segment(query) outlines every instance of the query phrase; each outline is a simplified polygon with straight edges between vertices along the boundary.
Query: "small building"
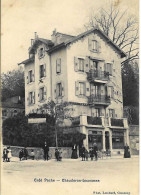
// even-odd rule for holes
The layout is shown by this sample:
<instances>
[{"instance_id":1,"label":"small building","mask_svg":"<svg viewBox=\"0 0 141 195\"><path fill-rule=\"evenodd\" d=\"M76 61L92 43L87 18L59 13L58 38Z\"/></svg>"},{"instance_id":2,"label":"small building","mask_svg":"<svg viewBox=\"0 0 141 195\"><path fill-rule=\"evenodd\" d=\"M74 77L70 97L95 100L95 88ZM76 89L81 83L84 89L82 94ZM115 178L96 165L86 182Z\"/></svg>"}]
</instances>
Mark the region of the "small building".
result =
<instances>
[{"instance_id":1,"label":"small building","mask_svg":"<svg viewBox=\"0 0 141 195\"><path fill-rule=\"evenodd\" d=\"M126 54L116 45L97 27L76 36L69 35L54 31L52 35L51 40L40 38L36 34L35 39L32 40L31 45L28 51L29 55L29 58L18 64L24 64L25 68L25 112L27 116L30 113L36 113L39 107L48 102L49 98L55 102L63 101L70 103L69 107L74 111L70 115L80 121L77 128L81 132L85 134L86 138L83 143L87 149L91 147L96 142L99 148L104 150L108 149L115 153L123 150L125 143L129 144L129 129L127 119L123 117L123 100L122 89L121 66L122 58L126 58Z\"/></svg>"},{"instance_id":2,"label":"small building","mask_svg":"<svg viewBox=\"0 0 141 195\"><path fill-rule=\"evenodd\" d=\"M7 98L5 101L1 102L2 108L2 120L4 120L11 117L15 116L19 113L25 113L25 111L24 98L22 98L19 96L13 96L15 97Z\"/></svg>"}]
</instances>

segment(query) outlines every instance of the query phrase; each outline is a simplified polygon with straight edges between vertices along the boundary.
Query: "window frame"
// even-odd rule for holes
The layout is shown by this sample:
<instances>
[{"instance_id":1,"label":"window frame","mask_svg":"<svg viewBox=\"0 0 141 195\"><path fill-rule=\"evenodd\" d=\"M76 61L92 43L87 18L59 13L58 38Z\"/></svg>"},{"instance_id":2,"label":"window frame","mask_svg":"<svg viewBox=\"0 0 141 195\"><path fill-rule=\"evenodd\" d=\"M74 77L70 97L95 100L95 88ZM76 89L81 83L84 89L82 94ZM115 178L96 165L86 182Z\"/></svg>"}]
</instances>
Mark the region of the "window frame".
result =
<instances>
[{"instance_id":1,"label":"window frame","mask_svg":"<svg viewBox=\"0 0 141 195\"><path fill-rule=\"evenodd\" d=\"M40 67L40 79L44 78L45 77L44 70L44 64L41 64ZM42 74L43 74L43 75L42 76Z\"/></svg>"},{"instance_id":2,"label":"window frame","mask_svg":"<svg viewBox=\"0 0 141 195\"><path fill-rule=\"evenodd\" d=\"M85 93L86 89L84 88L86 88L85 83L86 82L81 82L80 80L79 85L79 95L81 96L85 96ZM84 91L83 92L83 93L80 92ZM83 89L82 87L83 84Z\"/></svg>"},{"instance_id":3,"label":"window frame","mask_svg":"<svg viewBox=\"0 0 141 195\"><path fill-rule=\"evenodd\" d=\"M85 60L82 58L78 58L78 71L83 72L85 71Z\"/></svg>"},{"instance_id":4,"label":"window frame","mask_svg":"<svg viewBox=\"0 0 141 195\"><path fill-rule=\"evenodd\" d=\"M62 97L62 83L60 82L59 81L56 85L56 96L58 97Z\"/></svg>"},{"instance_id":5,"label":"window frame","mask_svg":"<svg viewBox=\"0 0 141 195\"><path fill-rule=\"evenodd\" d=\"M61 58L57 58L59 59L56 59L56 74L60 74L61 72ZM58 70L59 68L59 72Z\"/></svg>"},{"instance_id":6,"label":"window frame","mask_svg":"<svg viewBox=\"0 0 141 195\"><path fill-rule=\"evenodd\" d=\"M39 59L44 57L44 48L42 46L39 50Z\"/></svg>"}]
</instances>

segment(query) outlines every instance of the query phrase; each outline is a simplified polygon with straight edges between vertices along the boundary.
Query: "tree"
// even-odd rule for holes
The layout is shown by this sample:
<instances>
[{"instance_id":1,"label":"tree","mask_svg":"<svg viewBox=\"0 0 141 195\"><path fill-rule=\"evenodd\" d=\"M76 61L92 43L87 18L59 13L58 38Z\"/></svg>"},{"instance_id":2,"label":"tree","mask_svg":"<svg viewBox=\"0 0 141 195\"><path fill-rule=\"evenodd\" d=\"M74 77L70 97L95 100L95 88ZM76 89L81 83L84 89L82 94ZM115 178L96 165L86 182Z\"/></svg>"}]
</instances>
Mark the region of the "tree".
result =
<instances>
[{"instance_id":1,"label":"tree","mask_svg":"<svg viewBox=\"0 0 141 195\"><path fill-rule=\"evenodd\" d=\"M139 54L138 37L138 23L136 18L134 17L136 16L129 16L127 10L124 10L122 13L117 7L116 5L115 7L113 2L108 9L102 8L101 9L99 13L96 16L94 12L92 12L89 22L84 26L88 29L98 26L111 40L123 50L125 51L127 55L127 59L121 63L123 63L128 62L139 58Z\"/></svg>"},{"instance_id":2,"label":"tree","mask_svg":"<svg viewBox=\"0 0 141 195\"><path fill-rule=\"evenodd\" d=\"M24 77L24 73L22 69L20 69L16 70L10 71L6 73L2 73L1 78L2 94L2 101L3 101L8 98L11 97L15 96L19 96L24 97L25 91Z\"/></svg>"},{"instance_id":3,"label":"tree","mask_svg":"<svg viewBox=\"0 0 141 195\"><path fill-rule=\"evenodd\" d=\"M50 115L53 119L55 123L54 124L55 131L56 147L58 147L58 145L63 145L62 142L63 140L65 140L66 136L63 131L65 127L66 129L68 125L68 124L65 123L66 118L67 119L71 120L72 119L71 114L72 116L71 109L69 107L69 102L65 102L61 101L56 103L54 101L50 100L49 100L47 104L45 104L39 108L39 112L45 112ZM70 141L71 140L73 144L74 142L78 144L79 142L83 142L81 141L87 137L85 135L81 133L76 131L76 132L67 133L67 138L68 136ZM59 142L60 140L61 144L58 144L58 140ZM69 124L70 127L73 124Z\"/></svg>"}]
</instances>

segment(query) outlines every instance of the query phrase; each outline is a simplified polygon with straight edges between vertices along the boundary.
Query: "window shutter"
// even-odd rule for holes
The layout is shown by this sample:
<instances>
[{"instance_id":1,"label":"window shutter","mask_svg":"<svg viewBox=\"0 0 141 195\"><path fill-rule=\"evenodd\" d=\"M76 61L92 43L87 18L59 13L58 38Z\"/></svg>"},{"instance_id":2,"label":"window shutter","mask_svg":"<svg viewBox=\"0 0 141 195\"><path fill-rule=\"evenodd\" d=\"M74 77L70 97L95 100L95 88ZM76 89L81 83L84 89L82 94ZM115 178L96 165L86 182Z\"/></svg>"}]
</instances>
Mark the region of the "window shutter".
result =
<instances>
[{"instance_id":1,"label":"window shutter","mask_svg":"<svg viewBox=\"0 0 141 195\"><path fill-rule=\"evenodd\" d=\"M64 82L63 81L61 82L62 86L62 96L66 95L65 94L64 86Z\"/></svg>"},{"instance_id":2,"label":"window shutter","mask_svg":"<svg viewBox=\"0 0 141 195\"><path fill-rule=\"evenodd\" d=\"M92 50L92 37L89 37L88 40L88 49L91 50Z\"/></svg>"},{"instance_id":3,"label":"window shutter","mask_svg":"<svg viewBox=\"0 0 141 195\"><path fill-rule=\"evenodd\" d=\"M39 90L38 97L38 101L40 101L41 97L40 92L40 88Z\"/></svg>"},{"instance_id":4,"label":"window shutter","mask_svg":"<svg viewBox=\"0 0 141 195\"><path fill-rule=\"evenodd\" d=\"M28 71L27 82L28 85L30 77L30 72Z\"/></svg>"},{"instance_id":5,"label":"window shutter","mask_svg":"<svg viewBox=\"0 0 141 195\"><path fill-rule=\"evenodd\" d=\"M46 64L43 65L44 69L44 78L46 75Z\"/></svg>"},{"instance_id":6,"label":"window shutter","mask_svg":"<svg viewBox=\"0 0 141 195\"><path fill-rule=\"evenodd\" d=\"M33 92L33 104L35 104L35 92Z\"/></svg>"},{"instance_id":7,"label":"window shutter","mask_svg":"<svg viewBox=\"0 0 141 195\"><path fill-rule=\"evenodd\" d=\"M77 97L79 94L79 82L77 80L75 83L75 93Z\"/></svg>"},{"instance_id":8,"label":"window shutter","mask_svg":"<svg viewBox=\"0 0 141 195\"><path fill-rule=\"evenodd\" d=\"M112 87L111 91L112 89L111 96L113 99L114 97L114 87Z\"/></svg>"},{"instance_id":9,"label":"window shutter","mask_svg":"<svg viewBox=\"0 0 141 195\"><path fill-rule=\"evenodd\" d=\"M88 82L86 82L86 96L90 96L90 83Z\"/></svg>"},{"instance_id":10,"label":"window shutter","mask_svg":"<svg viewBox=\"0 0 141 195\"><path fill-rule=\"evenodd\" d=\"M87 56L85 59L85 64L84 69L85 67L85 72L89 72L89 58Z\"/></svg>"},{"instance_id":11,"label":"window shutter","mask_svg":"<svg viewBox=\"0 0 141 195\"><path fill-rule=\"evenodd\" d=\"M77 57L74 57L74 70L77 71L78 71L79 67L78 68L79 64L78 59Z\"/></svg>"},{"instance_id":12,"label":"window shutter","mask_svg":"<svg viewBox=\"0 0 141 195\"><path fill-rule=\"evenodd\" d=\"M94 69L93 62L93 60L90 60L90 69Z\"/></svg>"},{"instance_id":13,"label":"window shutter","mask_svg":"<svg viewBox=\"0 0 141 195\"><path fill-rule=\"evenodd\" d=\"M44 99L46 99L47 95L47 89L48 88L44 87Z\"/></svg>"},{"instance_id":14,"label":"window shutter","mask_svg":"<svg viewBox=\"0 0 141 195\"><path fill-rule=\"evenodd\" d=\"M99 42L97 42L98 51L100 54L101 50L101 43Z\"/></svg>"},{"instance_id":15,"label":"window shutter","mask_svg":"<svg viewBox=\"0 0 141 195\"><path fill-rule=\"evenodd\" d=\"M28 76L27 75L27 85L29 82Z\"/></svg>"},{"instance_id":16,"label":"window shutter","mask_svg":"<svg viewBox=\"0 0 141 195\"><path fill-rule=\"evenodd\" d=\"M35 79L35 72L36 71L32 70L32 80L34 83Z\"/></svg>"},{"instance_id":17,"label":"window shutter","mask_svg":"<svg viewBox=\"0 0 141 195\"><path fill-rule=\"evenodd\" d=\"M54 98L57 98L57 94L56 87L57 87L55 83L54 88Z\"/></svg>"}]
</instances>

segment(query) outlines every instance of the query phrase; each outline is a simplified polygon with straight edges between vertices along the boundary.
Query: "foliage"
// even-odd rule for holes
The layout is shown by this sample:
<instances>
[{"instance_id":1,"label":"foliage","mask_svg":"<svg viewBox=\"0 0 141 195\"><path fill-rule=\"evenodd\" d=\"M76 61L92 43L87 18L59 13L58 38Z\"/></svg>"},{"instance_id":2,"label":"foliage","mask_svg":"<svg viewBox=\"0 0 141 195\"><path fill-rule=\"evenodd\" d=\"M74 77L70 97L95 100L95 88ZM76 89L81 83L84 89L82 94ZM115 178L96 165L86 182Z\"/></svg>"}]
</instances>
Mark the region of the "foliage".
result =
<instances>
[{"instance_id":1,"label":"foliage","mask_svg":"<svg viewBox=\"0 0 141 195\"><path fill-rule=\"evenodd\" d=\"M125 107L124 108L124 118L125 116L128 120L128 123L131 124L135 125L139 125L139 107L127 106Z\"/></svg>"},{"instance_id":2,"label":"foliage","mask_svg":"<svg viewBox=\"0 0 141 195\"><path fill-rule=\"evenodd\" d=\"M127 62L139 58L139 54L138 37L138 23L136 18L132 14L131 17L127 11L128 10L121 11L120 7L114 5L114 1L110 6L105 8L101 8L101 9L97 15L96 15L94 11L91 14L89 22L85 26L87 29L98 26L113 42L126 52L127 56L127 60L122 63Z\"/></svg>"},{"instance_id":3,"label":"foliage","mask_svg":"<svg viewBox=\"0 0 141 195\"><path fill-rule=\"evenodd\" d=\"M123 95L123 102L124 106L138 106L139 104L139 77L138 73L135 73L133 69L133 62L131 63L132 62L128 63L130 62L126 63L122 69L122 79Z\"/></svg>"},{"instance_id":4,"label":"foliage","mask_svg":"<svg viewBox=\"0 0 141 195\"><path fill-rule=\"evenodd\" d=\"M1 78L2 94L2 101L3 101L8 98L11 97L15 96L19 96L24 97L25 91L24 77L24 73L23 70L19 69L17 70L10 71L6 73L2 73Z\"/></svg>"}]
</instances>

